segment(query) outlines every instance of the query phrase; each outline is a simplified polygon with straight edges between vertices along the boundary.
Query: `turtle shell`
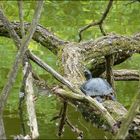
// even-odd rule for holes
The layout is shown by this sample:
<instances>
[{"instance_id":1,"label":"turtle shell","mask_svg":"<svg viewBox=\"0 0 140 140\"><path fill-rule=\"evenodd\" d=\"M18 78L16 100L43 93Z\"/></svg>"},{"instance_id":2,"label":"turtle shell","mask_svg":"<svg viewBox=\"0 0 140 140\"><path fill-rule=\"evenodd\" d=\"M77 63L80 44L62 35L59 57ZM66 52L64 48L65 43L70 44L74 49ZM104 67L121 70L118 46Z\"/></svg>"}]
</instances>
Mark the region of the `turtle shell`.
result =
<instances>
[{"instance_id":1,"label":"turtle shell","mask_svg":"<svg viewBox=\"0 0 140 140\"><path fill-rule=\"evenodd\" d=\"M94 78L90 79L83 84L80 88L82 92L86 95L93 96L107 96L109 94L113 93L114 91L110 85L107 81L101 78Z\"/></svg>"}]
</instances>

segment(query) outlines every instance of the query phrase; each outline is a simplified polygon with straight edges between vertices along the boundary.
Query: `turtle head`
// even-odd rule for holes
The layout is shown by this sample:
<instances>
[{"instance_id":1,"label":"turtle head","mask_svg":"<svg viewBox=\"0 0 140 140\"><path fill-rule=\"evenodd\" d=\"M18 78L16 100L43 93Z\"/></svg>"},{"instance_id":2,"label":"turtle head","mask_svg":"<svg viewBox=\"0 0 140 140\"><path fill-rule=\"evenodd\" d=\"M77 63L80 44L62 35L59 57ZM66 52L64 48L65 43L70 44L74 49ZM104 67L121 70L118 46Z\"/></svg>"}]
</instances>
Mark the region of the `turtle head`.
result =
<instances>
[{"instance_id":1,"label":"turtle head","mask_svg":"<svg viewBox=\"0 0 140 140\"><path fill-rule=\"evenodd\" d=\"M116 101L115 95L112 93L110 94L109 95L109 99L115 101Z\"/></svg>"},{"instance_id":2,"label":"turtle head","mask_svg":"<svg viewBox=\"0 0 140 140\"><path fill-rule=\"evenodd\" d=\"M86 80L92 79L92 75L90 71L88 70L84 70L84 73Z\"/></svg>"}]
</instances>

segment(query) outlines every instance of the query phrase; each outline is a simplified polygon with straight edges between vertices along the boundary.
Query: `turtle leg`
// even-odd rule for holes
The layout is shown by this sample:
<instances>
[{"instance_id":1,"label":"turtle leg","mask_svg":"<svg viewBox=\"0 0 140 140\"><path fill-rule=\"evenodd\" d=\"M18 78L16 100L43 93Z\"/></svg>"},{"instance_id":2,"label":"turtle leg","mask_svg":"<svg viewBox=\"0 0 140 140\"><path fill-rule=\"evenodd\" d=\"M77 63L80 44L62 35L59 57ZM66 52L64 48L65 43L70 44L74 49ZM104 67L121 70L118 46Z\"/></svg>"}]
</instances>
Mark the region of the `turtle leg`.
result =
<instances>
[{"instance_id":1,"label":"turtle leg","mask_svg":"<svg viewBox=\"0 0 140 140\"><path fill-rule=\"evenodd\" d=\"M96 96L95 98L98 102L102 103L103 101L103 100L100 96Z\"/></svg>"}]
</instances>

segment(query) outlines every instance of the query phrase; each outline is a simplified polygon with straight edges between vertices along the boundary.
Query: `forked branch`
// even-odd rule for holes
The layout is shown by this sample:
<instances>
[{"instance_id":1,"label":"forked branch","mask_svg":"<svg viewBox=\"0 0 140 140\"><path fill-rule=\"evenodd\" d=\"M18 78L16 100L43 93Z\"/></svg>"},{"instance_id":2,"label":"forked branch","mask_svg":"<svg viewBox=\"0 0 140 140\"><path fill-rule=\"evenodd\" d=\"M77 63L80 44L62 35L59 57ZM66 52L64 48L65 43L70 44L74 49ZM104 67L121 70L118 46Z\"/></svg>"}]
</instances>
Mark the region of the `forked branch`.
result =
<instances>
[{"instance_id":1,"label":"forked branch","mask_svg":"<svg viewBox=\"0 0 140 140\"><path fill-rule=\"evenodd\" d=\"M82 39L82 32L86 30L91 27L98 25L102 34L105 35L106 35L105 30L104 32L103 25L102 27L103 22L107 16L107 14L108 14L110 9L112 6L113 0L110 0L101 18L99 21L93 22L85 26L80 29L79 30L79 43Z\"/></svg>"}]
</instances>

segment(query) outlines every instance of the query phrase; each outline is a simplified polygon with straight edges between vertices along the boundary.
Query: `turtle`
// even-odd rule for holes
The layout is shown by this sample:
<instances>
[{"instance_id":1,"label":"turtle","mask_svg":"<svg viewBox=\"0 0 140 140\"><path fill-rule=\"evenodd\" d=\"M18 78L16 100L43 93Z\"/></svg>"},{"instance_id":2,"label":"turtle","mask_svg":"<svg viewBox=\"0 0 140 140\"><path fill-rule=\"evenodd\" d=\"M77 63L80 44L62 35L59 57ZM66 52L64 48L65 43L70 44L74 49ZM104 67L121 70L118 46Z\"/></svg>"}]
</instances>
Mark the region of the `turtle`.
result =
<instances>
[{"instance_id":1,"label":"turtle","mask_svg":"<svg viewBox=\"0 0 140 140\"><path fill-rule=\"evenodd\" d=\"M88 70L84 70L84 73L86 80L81 86L80 89L85 95L88 95L94 98L96 98L97 101L102 102L106 99L114 100L114 101L116 100L114 95L114 91L110 84L104 79L102 78L93 78L91 72Z\"/></svg>"}]
</instances>

